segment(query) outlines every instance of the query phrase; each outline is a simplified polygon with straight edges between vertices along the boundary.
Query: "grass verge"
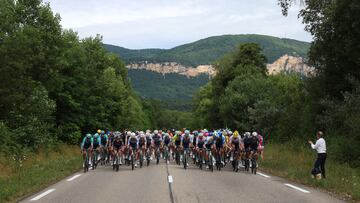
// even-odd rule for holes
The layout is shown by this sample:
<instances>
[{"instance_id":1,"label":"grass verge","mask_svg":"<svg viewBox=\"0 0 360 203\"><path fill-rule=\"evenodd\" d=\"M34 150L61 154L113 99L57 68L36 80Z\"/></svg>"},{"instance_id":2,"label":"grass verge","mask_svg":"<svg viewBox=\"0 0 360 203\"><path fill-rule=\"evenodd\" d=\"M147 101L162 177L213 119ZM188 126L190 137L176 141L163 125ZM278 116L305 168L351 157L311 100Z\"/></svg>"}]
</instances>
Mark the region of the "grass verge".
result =
<instances>
[{"instance_id":1,"label":"grass verge","mask_svg":"<svg viewBox=\"0 0 360 203\"><path fill-rule=\"evenodd\" d=\"M73 173L81 168L82 157L79 155L79 146L72 146L62 145L53 151L47 151L43 150L38 153L27 154L27 158L26 161L20 164L0 163L0 167L2 171L0 174L0 202L14 202L19 200L26 195L38 191L52 183L53 183Z\"/></svg>"},{"instance_id":2,"label":"grass verge","mask_svg":"<svg viewBox=\"0 0 360 203\"><path fill-rule=\"evenodd\" d=\"M326 179L318 180L312 179L310 173L317 155L309 146L297 146L295 147L289 144L276 144L273 143L266 145L264 160L260 161L260 168L263 170L275 175L289 179L296 182L327 190L349 200L360 202L360 168L352 168L346 164L340 164L334 161L328 156L325 166L327 175Z\"/></svg>"}]
</instances>

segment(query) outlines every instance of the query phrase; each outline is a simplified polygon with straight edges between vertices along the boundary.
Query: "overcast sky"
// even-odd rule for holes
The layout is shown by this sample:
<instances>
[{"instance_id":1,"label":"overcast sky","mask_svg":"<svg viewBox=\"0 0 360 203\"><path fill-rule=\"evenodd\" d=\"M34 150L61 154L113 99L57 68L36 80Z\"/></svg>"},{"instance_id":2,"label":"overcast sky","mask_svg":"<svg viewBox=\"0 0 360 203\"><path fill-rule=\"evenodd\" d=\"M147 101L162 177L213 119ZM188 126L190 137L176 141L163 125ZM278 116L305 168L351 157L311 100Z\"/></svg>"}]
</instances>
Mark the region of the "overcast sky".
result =
<instances>
[{"instance_id":1,"label":"overcast sky","mask_svg":"<svg viewBox=\"0 0 360 203\"><path fill-rule=\"evenodd\" d=\"M71 28L79 33L80 37L94 36L97 34L102 34L104 43L114 44L128 48L171 48L175 46L194 41L211 36L227 34L262 34L295 39L303 41L311 41L311 35L304 31L304 26L297 17L300 6L295 4L287 17L282 16L280 7L277 4L277 0L101 0L44 0L49 2L53 11L60 14L62 19L61 23L64 28Z\"/></svg>"}]
</instances>

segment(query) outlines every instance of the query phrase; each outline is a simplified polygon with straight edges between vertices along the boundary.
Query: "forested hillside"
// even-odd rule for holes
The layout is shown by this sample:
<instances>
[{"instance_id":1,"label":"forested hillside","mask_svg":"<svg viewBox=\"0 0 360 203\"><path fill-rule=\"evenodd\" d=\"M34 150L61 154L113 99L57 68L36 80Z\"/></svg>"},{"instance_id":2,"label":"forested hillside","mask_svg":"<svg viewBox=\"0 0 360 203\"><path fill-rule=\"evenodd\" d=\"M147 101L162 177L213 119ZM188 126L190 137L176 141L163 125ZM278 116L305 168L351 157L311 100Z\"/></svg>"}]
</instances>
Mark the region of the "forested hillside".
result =
<instances>
[{"instance_id":1,"label":"forested hillside","mask_svg":"<svg viewBox=\"0 0 360 203\"><path fill-rule=\"evenodd\" d=\"M189 78L183 75L175 74L176 73L162 75L162 74L150 71L142 70L135 70L129 69L128 72L129 76L131 79L131 83L135 91L140 95L145 98L151 98L161 100L171 100L175 101L178 100L182 101L186 100L189 101L193 98L193 94L197 91L199 87L205 84L209 81L209 76L205 74L201 75L197 77Z\"/></svg>"},{"instance_id":2,"label":"forested hillside","mask_svg":"<svg viewBox=\"0 0 360 203\"><path fill-rule=\"evenodd\" d=\"M267 57L267 63L271 63L280 57L286 54L294 56L300 56L306 58L310 45L309 43L290 39L279 38L270 36L250 34L248 35L225 35L206 38L192 43L186 44L169 49L151 49L133 50L111 45L104 44L105 48L111 52L115 53L125 60L126 63L132 63L140 61L161 62L177 62L187 66L195 66L203 64L211 64L220 57L232 51L241 44L248 43L258 43L262 49L263 54Z\"/></svg>"},{"instance_id":3,"label":"forested hillside","mask_svg":"<svg viewBox=\"0 0 360 203\"><path fill-rule=\"evenodd\" d=\"M119 57L106 51L103 46L101 36L80 39L74 31L61 29L60 16L54 15L48 4L36 1L1 1L0 12L0 118L0 153L11 154L22 159L21 154L27 150L35 150L55 143L59 140L77 145L84 134L99 128L117 129L122 128L141 128L150 127L150 122L142 107L140 100L132 90L125 66Z\"/></svg>"}]
</instances>

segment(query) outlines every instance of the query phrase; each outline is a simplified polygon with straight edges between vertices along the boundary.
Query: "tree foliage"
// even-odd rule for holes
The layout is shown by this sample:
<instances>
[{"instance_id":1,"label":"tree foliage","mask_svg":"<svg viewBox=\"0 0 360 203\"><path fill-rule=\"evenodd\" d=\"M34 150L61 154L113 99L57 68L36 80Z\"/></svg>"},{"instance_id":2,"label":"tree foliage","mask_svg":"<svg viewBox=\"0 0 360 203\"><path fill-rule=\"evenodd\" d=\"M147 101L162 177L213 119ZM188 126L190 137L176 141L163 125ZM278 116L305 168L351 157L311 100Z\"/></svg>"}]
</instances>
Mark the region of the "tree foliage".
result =
<instances>
[{"instance_id":1,"label":"tree foliage","mask_svg":"<svg viewBox=\"0 0 360 203\"><path fill-rule=\"evenodd\" d=\"M2 145L10 144L32 149L37 149L59 139L66 142L74 144L78 142L82 134L100 128L105 129L135 128L149 127L149 119L143 111L141 102L134 93L127 77L127 71L123 62L116 56L107 52L103 46L101 36L80 39L74 31L61 29L60 15L54 15L48 4L44 4L41 0L0 0L0 64L0 126L4 131L1 137Z\"/></svg>"}]
</instances>

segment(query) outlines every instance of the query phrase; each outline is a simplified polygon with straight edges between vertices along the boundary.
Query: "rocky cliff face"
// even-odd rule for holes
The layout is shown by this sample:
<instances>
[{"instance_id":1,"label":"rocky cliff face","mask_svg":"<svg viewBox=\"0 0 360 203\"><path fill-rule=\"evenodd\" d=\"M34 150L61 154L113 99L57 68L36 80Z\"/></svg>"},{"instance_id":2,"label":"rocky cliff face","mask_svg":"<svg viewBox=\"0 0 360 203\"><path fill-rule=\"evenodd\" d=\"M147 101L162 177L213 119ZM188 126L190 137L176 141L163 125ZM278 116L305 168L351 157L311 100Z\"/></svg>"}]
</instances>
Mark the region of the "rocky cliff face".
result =
<instances>
[{"instance_id":1,"label":"rocky cliff face","mask_svg":"<svg viewBox=\"0 0 360 203\"><path fill-rule=\"evenodd\" d=\"M142 62L127 65L126 67L129 69L141 69L155 72L163 74L175 73L189 77L195 77L201 74L207 74L211 76L215 75L215 69L210 65L200 65L194 68L195 67L187 67L175 62L152 63L149 63L146 61Z\"/></svg>"},{"instance_id":2,"label":"rocky cliff face","mask_svg":"<svg viewBox=\"0 0 360 203\"><path fill-rule=\"evenodd\" d=\"M175 62L152 63L144 62L130 64L126 66L129 69L141 69L155 72L163 74L163 75L171 73L175 73L189 77L195 77L201 74L208 74L210 78L216 74L214 67L211 65L200 65L196 67L187 67ZM314 73L314 68L308 66L301 57L296 57L285 55L276 60L273 64L267 64L268 74L272 75L273 74L277 74L282 72L289 73L294 72L309 77Z\"/></svg>"},{"instance_id":3,"label":"rocky cliff face","mask_svg":"<svg viewBox=\"0 0 360 203\"><path fill-rule=\"evenodd\" d=\"M273 75L273 74L277 74L282 72L287 73L299 73L307 77L311 77L315 72L314 73L314 68L307 65L301 57L297 57L286 55L284 55L277 60L273 63L271 64L267 64L267 66L268 74Z\"/></svg>"}]
</instances>

